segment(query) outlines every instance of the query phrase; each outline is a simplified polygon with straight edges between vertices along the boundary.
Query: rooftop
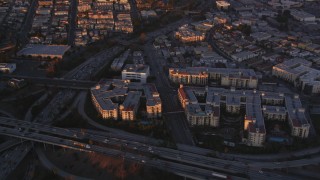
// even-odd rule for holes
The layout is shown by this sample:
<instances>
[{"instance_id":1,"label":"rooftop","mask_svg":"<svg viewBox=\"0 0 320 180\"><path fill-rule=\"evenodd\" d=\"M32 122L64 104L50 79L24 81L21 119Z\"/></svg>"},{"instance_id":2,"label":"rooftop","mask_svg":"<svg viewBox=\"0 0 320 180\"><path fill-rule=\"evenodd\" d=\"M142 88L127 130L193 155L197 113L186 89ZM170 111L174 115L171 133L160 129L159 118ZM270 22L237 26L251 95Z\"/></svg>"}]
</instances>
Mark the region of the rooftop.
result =
<instances>
[{"instance_id":1,"label":"rooftop","mask_svg":"<svg viewBox=\"0 0 320 180\"><path fill-rule=\"evenodd\" d=\"M123 72L127 72L142 73L148 73L149 69L149 66L148 65L138 64L134 65L136 64L127 64L123 70Z\"/></svg>"},{"instance_id":2,"label":"rooftop","mask_svg":"<svg viewBox=\"0 0 320 180\"><path fill-rule=\"evenodd\" d=\"M69 50L70 46L62 45L50 45L34 44L30 44L18 52L18 55L50 55L63 56L65 52Z\"/></svg>"}]
</instances>

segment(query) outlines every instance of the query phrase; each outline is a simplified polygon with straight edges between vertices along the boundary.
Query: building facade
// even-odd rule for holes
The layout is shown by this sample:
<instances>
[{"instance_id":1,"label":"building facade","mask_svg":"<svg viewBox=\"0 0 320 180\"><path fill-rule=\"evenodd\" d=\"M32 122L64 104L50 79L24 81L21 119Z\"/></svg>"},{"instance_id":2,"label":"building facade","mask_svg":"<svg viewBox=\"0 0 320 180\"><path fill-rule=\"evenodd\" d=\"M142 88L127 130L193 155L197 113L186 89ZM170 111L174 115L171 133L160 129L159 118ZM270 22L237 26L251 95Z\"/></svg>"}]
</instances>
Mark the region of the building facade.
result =
<instances>
[{"instance_id":1,"label":"building facade","mask_svg":"<svg viewBox=\"0 0 320 180\"><path fill-rule=\"evenodd\" d=\"M169 78L172 82L181 84L190 85L208 85L208 81L213 81L218 82L221 86L241 88L245 88L252 89L257 88L258 82L258 78L254 71L250 69L240 69L218 68L203 68L199 67L195 68L190 67L185 69L179 68L169 68Z\"/></svg>"},{"instance_id":2,"label":"building facade","mask_svg":"<svg viewBox=\"0 0 320 180\"><path fill-rule=\"evenodd\" d=\"M138 81L142 83L147 83L147 79L150 74L149 66L140 64L136 65L132 64L127 64L123 70L122 73L122 79L125 80L133 80Z\"/></svg>"}]
</instances>

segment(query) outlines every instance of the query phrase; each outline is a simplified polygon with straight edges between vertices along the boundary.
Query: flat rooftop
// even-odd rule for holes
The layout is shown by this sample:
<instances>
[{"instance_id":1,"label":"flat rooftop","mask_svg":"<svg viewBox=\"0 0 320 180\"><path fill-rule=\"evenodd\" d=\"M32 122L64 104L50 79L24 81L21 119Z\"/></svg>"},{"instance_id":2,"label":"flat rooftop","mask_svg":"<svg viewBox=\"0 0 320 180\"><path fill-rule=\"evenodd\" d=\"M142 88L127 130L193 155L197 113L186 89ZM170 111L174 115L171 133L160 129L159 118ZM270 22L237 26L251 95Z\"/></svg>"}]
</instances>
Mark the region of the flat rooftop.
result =
<instances>
[{"instance_id":1,"label":"flat rooftop","mask_svg":"<svg viewBox=\"0 0 320 180\"><path fill-rule=\"evenodd\" d=\"M137 105L138 107L140 100L141 95L142 97L142 93L139 91L129 91L127 96L125 100L122 105L123 105L124 109L124 111L132 111L137 108Z\"/></svg>"},{"instance_id":2,"label":"flat rooftop","mask_svg":"<svg viewBox=\"0 0 320 180\"><path fill-rule=\"evenodd\" d=\"M127 64L123 70L122 72L126 72L139 73L147 73L149 70L149 66L147 65L137 64L139 65L131 64Z\"/></svg>"},{"instance_id":3,"label":"flat rooftop","mask_svg":"<svg viewBox=\"0 0 320 180\"><path fill-rule=\"evenodd\" d=\"M62 45L50 45L34 44L30 44L18 52L18 55L42 55L59 56L63 56L65 52L69 50L70 48L70 46Z\"/></svg>"}]
</instances>

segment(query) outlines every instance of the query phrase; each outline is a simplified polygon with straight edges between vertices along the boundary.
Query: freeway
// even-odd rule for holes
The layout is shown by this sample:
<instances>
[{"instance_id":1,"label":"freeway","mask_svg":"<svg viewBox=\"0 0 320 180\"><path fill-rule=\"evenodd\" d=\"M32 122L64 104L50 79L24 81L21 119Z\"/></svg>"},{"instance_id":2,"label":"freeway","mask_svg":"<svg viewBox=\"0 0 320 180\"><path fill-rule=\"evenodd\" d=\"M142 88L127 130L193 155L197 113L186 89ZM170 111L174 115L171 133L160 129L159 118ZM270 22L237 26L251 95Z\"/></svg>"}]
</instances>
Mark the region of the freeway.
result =
<instances>
[{"instance_id":1,"label":"freeway","mask_svg":"<svg viewBox=\"0 0 320 180\"><path fill-rule=\"evenodd\" d=\"M85 89L83 90L89 89L97 83L97 82L85 80L78 80L74 79L70 80L70 79L58 78L54 78L34 77L27 76L7 75L1 75L0 78L3 79L9 79L13 78L24 79L28 82L34 84L39 85L56 87L74 89Z\"/></svg>"},{"instance_id":2,"label":"freeway","mask_svg":"<svg viewBox=\"0 0 320 180\"><path fill-rule=\"evenodd\" d=\"M46 134L39 134L39 132L23 132L19 129L7 127L0 127L0 134L8 135L21 138L28 140L49 144L60 146L65 148L76 149L74 150L85 151L91 153L95 152L96 153L100 153L108 156L117 157L121 157L127 160L141 163L153 167L165 169L172 172L182 176L187 177L194 179L206 179L212 177L212 174L214 171L191 166L159 159L155 159L149 156L137 155L130 152L124 152L120 150L113 149L102 146L100 146L93 144L86 144L75 140L71 140ZM147 146L148 150L151 148ZM68 132L68 130L65 131Z\"/></svg>"},{"instance_id":3,"label":"freeway","mask_svg":"<svg viewBox=\"0 0 320 180\"><path fill-rule=\"evenodd\" d=\"M52 144L68 148L84 151L93 152L92 147L95 147L94 152L105 154L103 149L109 149L109 153L114 152L113 154L106 154L107 155L119 156L119 153L126 155L126 159L131 160L137 158L136 154L142 155L137 161L145 161L156 160L151 162L158 164L158 160L164 163L173 163L178 164L198 169L197 172L201 172L203 170L208 170L225 174L230 174L236 177L247 177L247 176L259 178L276 179L280 177L287 178L287 175L281 175L268 172L261 173L260 169L281 169L281 168L313 164L316 164L320 162L320 158L315 158L314 160L310 161L306 159L299 161L293 161L281 162L281 165L269 162L254 163L246 163L234 161L230 161L207 157L192 153L175 150L156 146L152 144L147 144L140 141L133 141L131 138L127 139L125 137L119 138L118 134L107 133L107 135L103 135L92 130L88 131L87 130L58 128L42 124L34 123L8 118L0 118L0 134L2 134L39 142ZM207 172L201 175L207 176ZM184 172L188 175L193 174Z\"/></svg>"}]
</instances>

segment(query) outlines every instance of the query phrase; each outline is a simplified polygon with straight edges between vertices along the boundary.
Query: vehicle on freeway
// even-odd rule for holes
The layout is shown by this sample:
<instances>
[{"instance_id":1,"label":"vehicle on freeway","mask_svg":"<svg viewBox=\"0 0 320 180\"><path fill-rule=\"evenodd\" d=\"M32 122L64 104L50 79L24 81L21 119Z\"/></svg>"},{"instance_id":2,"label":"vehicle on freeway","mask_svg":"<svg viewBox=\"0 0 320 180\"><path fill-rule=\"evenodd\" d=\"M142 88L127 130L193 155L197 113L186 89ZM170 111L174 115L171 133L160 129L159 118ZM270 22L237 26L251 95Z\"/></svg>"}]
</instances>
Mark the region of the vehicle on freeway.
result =
<instances>
[{"instance_id":1,"label":"vehicle on freeway","mask_svg":"<svg viewBox=\"0 0 320 180\"><path fill-rule=\"evenodd\" d=\"M84 146L88 149L92 148L90 146L90 145L87 144Z\"/></svg>"},{"instance_id":2,"label":"vehicle on freeway","mask_svg":"<svg viewBox=\"0 0 320 180\"><path fill-rule=\"evenodd\" d=\"M261 170L258 171L260 172L258 173L263 174L263 171Z\"/></svg>"},{"instance_id":3,"label":"vehicle on freeway","mask_svg":"<svg viewBox=\"0 0 320 180\"><path fill-rule=\"evenodd\" d=\"M226 175L221 174L214 172L212 172L211 176L212 174L212 176L221 178L225 179L229 179L230 178Z\"/></svg>"},{"instance_id":4,"label":"vehicle on freeway","mask_svg":"<svg viewBox=\"0 0 320 180\"><path fill-rule=\"evenodd\" d=\"M142 164L143 163L147 162L145 160L141 160Z\"/></svg>"}]
</instances>

